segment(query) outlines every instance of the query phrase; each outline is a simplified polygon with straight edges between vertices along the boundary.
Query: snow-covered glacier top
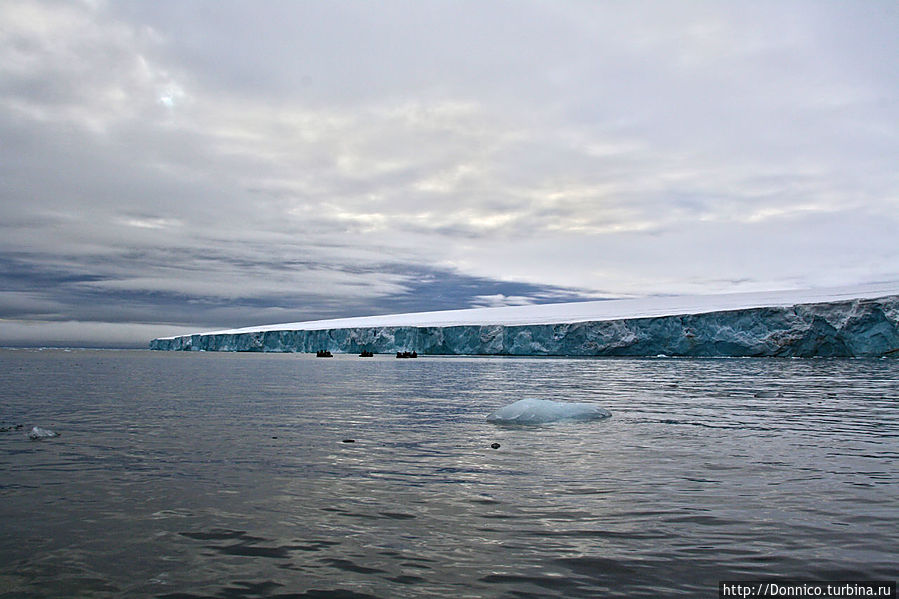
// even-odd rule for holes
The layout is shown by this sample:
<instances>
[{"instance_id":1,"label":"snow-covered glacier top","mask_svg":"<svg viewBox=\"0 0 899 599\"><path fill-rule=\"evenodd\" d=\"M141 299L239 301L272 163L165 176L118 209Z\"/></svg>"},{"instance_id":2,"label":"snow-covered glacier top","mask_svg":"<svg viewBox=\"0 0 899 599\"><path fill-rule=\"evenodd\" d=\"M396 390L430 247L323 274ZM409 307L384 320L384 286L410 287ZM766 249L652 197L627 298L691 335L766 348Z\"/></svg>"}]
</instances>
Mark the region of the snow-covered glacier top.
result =
<instances>
[{"instance_id":1,"label":"snow-covered glacier top","mask_svg":"<svg viewBox=\"0 0 899 599\"><path fill-rule=\"evenodd\" d=\"M709 295L677 296L655 296L626 299L467 309L370 316L264 325L202 333L206 335L230 334L290 330L319 330L349 328L387 327L440 327L470 325L530 325L598 321L693 314L730 310L840 301L866 298L870 299L899 294L899 281L856 287L848 287Z\"/></svg>"}]
</instances>

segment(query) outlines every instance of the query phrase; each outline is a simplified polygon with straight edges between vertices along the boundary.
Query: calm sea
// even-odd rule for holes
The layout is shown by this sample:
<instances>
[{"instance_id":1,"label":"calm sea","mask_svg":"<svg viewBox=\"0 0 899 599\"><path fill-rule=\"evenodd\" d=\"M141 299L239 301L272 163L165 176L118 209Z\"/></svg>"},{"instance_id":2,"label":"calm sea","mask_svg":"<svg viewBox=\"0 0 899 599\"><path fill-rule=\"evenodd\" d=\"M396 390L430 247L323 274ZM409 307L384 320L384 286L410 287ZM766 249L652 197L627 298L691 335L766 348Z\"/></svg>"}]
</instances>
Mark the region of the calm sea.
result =
<instances>
[{"instance_id":1,"label":"calm sea","mask_svg":"<svg viewBox=\"0 0 899 599\"><path fill-rule=\"evenodd\" d=\"M721 579L797 578L822 580L897 579L899 546L899 360L663 359L374 358L132 351L1 350L0 360L0 427L25 426L0 433L0 597L320 598L469 597L715 597ZM491 410L525 397L597 403L614 414L608 421L505 428L484 421ZM29 442L25 433L34 425L58 431L58 438Z\"/></svg>"}]
</instances>

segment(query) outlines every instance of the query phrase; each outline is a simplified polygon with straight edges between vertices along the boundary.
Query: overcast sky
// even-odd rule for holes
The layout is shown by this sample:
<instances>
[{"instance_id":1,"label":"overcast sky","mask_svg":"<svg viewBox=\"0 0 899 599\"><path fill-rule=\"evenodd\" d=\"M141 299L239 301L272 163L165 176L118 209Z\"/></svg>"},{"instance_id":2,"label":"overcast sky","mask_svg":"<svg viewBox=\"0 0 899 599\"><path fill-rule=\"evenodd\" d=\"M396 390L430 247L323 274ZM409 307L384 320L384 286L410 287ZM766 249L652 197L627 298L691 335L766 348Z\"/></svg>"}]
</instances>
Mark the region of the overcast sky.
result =
<instances>
[{"instance_id":1,"label":"overcast sky","mask_svg":"<svg viewBox=\"0 0 899 599\"><path fill-rule=\"evenodd\" d=\"M130 1L40 2L0 0L0 345L41 344L144 346L154 336L221 328L345 316L654 294L713 293L851 285L899 279L899 72L899 5L894 1L725 2L461 1Z\"/></svg>"}]
</instances>

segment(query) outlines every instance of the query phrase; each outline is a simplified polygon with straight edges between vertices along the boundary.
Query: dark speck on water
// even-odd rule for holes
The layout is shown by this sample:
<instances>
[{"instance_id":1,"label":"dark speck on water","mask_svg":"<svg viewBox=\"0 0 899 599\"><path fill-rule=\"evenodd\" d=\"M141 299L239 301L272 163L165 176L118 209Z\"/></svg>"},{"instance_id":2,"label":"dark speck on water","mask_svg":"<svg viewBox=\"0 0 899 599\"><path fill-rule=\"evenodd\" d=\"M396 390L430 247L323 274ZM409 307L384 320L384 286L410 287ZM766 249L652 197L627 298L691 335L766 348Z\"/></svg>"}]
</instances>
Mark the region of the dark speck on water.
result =
<instances>
[{"instance_id":1,"label":"dark speck on water","mask_svg":"<svg viewBox=\"0 0 899 599\"><path fill-rule=\"evenodd\" d=\"M314 355L1 350L0 452L0 599L68 597L159 599L537 597L713 597L719 580L895 580L899 553L899 403L899 360L545 359L436 357L420 360L360 360L349 354L318 361ZM504 452L483 450L501 431L485 419L493 410L525 397L593 403L616 414L609 420L502 429ZM48 426L65 434L45 443L30 443L16 424ZM348 452L335 447L350 430L365 442ZM259 443L268 436L289 443Z\"/></svg>"}]
</instances>

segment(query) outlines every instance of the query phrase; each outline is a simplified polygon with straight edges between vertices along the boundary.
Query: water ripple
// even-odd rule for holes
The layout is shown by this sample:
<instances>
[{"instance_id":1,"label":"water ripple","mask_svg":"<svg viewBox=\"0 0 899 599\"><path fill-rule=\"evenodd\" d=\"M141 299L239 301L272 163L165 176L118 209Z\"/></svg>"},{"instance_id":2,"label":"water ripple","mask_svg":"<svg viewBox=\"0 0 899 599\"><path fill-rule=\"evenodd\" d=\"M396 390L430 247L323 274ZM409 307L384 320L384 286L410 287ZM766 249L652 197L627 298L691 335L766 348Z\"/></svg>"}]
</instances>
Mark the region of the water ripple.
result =
<instances>
[{"instance_id":1,"label":"water ripple","mask_svg":"<svg viewBox=\"0 0 899 599\"><path fill-rule=\"evenodd\" d=\"M337 598L483 596L524 597L617 597L710 596L724 578L894 579L899 545L895 496L899 496L899 362L888 360L715 360L424 358L413 364L338 356L326 363L298 355L172 354L144 352L0 352L0 374L5 382L2 422L53 428L63 436L33 444L5 423L0 434L0 512L5 530L0 542L0 596L49 597L59 596L200 598L315 597ZM523 396L594 403L614 413L608 422L549 425L527 430L491 427L485 415Z\"/></svg>"}]
</instances>

